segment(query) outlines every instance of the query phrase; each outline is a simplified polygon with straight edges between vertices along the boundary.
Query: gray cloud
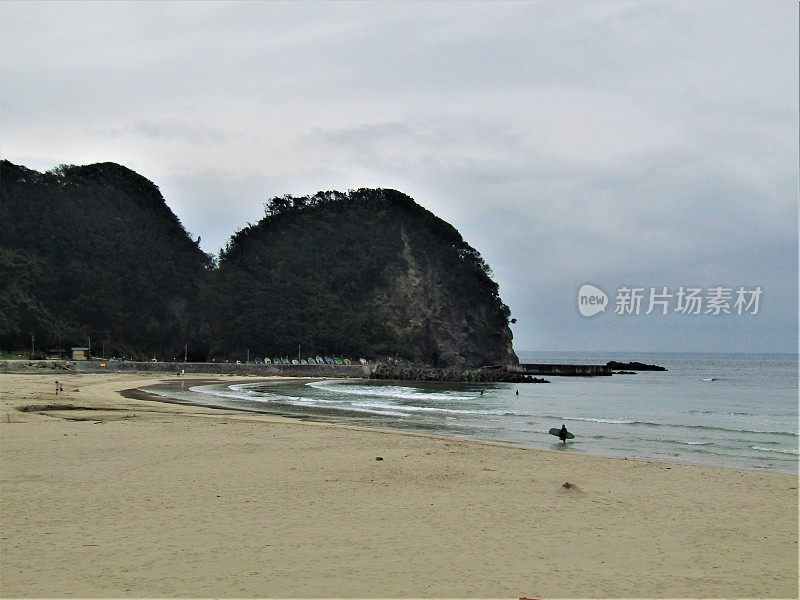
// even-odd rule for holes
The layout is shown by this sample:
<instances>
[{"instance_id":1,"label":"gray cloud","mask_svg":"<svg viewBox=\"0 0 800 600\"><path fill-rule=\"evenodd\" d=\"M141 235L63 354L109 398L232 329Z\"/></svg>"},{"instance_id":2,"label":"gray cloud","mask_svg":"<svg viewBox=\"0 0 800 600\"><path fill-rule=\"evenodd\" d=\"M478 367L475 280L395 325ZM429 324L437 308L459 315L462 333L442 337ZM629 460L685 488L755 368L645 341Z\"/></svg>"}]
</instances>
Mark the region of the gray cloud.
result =
<instances>
[{"instance_id":1,"label":"gray cloud","mask_svg":"<svg viewBox=\"0 0 800 600\"><path fill-rule=\"evenodd\" d=\"M518 322L514 330L517 349L790 350L797 349L797 135L798 75L796 9L792 4L646 2L516 3L156 3L0 3L1 121L3 157L37 168L109 160L127 165L158 183L171 207L208 251L218 251L233 231L260 218L267 197L364 186L396 187L454 225L487 259ZM611 292L620 285L665 286L761 285L765 290L762 313L754 317L579 317L576 307L577 288L591 281Z\"/></svg>"},{"instance_id":2,"label":"gray cloud","mask_svg":"<svg viewBox=\"0 0 800 600\"><path fill-rule=\"evenodd\" d=\"M166 119L158 121L144 119L122 126L87 126L87 134L110 138L129 137L143 137L156 141L168 141L177 140L193 144L229 144L237 140L251 141L257 143L258 139L254 136L237 132L227 131L211 126L172 119Z\"/></svg>"}]
</instances>

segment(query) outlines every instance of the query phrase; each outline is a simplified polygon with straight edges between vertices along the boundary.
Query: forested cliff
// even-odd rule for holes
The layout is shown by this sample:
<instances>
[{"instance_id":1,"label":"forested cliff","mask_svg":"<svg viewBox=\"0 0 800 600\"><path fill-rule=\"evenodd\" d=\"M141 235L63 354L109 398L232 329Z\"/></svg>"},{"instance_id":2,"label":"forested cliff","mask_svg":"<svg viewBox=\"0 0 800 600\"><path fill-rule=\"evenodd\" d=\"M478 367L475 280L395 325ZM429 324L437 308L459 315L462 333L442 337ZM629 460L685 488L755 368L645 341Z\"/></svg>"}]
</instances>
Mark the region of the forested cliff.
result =
<instances>
[{"instance_id":1,"label":"forested cliff","mask_svg":"<svg viewBox=\"0 0 800 600\"><path fill-rule=\"evenodd\" d=\"M393 356L436 366L475 366L516 362L508 322L510 315L483 259L452 227L396 190L363 189L347 193L323 192L307 197L279 197L268 201L264 219L235 233L220 254L218 267L199 248L167 206L154 183L112 162L40 173L3 161L0 167L0 340L3 348L29 346L31 334L44 346L84 345L90 335L95 349L106 344L106 354L144 358L154 355L168 360L188 347L191 360L244 358L245 348L254 356L296 356L299 345L302 355L337 354L373 358Z\"/></svg>"},{"instance_id":2,"label":"forested cliff","mask_svg":"<svg viewBox=\"0 0 800 600\"><path fill-rule=\"evenodd\" d=\"M471 366L515 362L508 325L509 310L500 299L497 286L480 254L463 240L457 230L396 190L362 189L348 193L322 192L310 197L284 197L271 200L262 221L235 234L220 255L219 268L214 272L209 303L213 317L213 335L220 352L230 353L243 344L259 349L270 339L275 350L296 356L298 343L310 353L329 352L362 356L397 356L416 362L440 366Z\"/></svg>"},{"instance_id":3,"label":"forested cliff","mask_svg":"<svg viewBox=\"0 0 800 600\"><path fill-rule=\"evenodd\" d=\"M37 347L87 346L90 337L96 355L104 345L107 353L144 358L155 355L172 358L188 342L197 347L197 318L194 303L211 260L190 238L180 222L165 203L156 185L129 169L113 163L60 167L44 174L2 160L0 167L0 342L4 348L29 348L34 334Z\"/></svg>"}]
</instances>

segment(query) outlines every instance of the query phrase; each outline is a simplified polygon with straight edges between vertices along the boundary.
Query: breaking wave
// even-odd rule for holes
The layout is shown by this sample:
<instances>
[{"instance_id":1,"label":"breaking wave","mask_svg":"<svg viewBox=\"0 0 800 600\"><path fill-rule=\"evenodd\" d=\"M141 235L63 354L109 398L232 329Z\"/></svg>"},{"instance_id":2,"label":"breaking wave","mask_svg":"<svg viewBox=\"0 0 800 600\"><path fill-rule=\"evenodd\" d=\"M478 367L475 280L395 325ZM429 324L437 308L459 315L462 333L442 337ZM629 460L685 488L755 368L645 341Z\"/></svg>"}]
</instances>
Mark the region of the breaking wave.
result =
<instances>
[{"instance_id":1,"label":"breaking wave","mask_svg":"<svg viewBox=\"0 0 800 600\"><path fill-rule=\"evenodd\" d=\"M780 447L776 448L767 448L756 445L752 445L751 449L760 451L765 452L770 452L783 454L787 454L797 456L799 454L797 449L785 448Z\"/></svg>"}]
</instances>

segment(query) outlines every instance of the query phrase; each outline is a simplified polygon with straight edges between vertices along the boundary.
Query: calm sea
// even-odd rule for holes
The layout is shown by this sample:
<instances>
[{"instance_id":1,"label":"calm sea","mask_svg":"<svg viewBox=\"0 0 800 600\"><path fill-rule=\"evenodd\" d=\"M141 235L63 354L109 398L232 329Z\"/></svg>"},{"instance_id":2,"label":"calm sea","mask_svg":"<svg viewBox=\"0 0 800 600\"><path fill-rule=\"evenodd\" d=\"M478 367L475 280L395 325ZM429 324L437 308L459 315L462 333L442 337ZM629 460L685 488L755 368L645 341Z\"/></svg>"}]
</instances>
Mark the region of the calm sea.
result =
<instances>
[{"instance_id":1,"label":"calm sea","mask_svg":"<svg viewBox=\"0 0 800 600\"><path fill-rule=\"evenodd\" d=\"M324 420L343 420L356 424L425 432L443 436L510 442L533 448L641 459L651 459L719 466L754 468L791 473L798 473L798 358L796 354L738 354L590 353L520 352L520 362L602 364L610 360L646 362L665 366L669 371L592 378L549 377L551 384L438 384L349 380L197 386L182 392L155 390L158 394L171 397L174 401ZM563 424L577 437L565 447L547 431Z\"/></svg>"}]
</instances>

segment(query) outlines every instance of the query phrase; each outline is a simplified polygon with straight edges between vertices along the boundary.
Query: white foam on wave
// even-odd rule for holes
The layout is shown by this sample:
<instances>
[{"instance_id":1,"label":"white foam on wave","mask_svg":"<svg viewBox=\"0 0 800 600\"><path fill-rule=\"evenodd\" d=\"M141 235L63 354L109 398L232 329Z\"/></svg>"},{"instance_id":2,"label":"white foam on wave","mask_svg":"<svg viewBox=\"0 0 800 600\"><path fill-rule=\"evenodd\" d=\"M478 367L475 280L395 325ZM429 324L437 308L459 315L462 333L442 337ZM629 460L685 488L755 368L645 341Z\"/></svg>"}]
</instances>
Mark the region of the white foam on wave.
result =
<instances>
[{"instance_id":1,"label":"white foam on wave","mask_svg":"<svg viewBox=\"0 0 800 600\"><path fill-rule=\"evenodd\" d=\"M232 384L226 387L230 389L239 391L242 390L249 390L249 388L254 388L265 385L262 383L241 383L239 384Z\"/></svg>"},{"instance_id":2,"label":"white foam on wave","mask_svg":"<svg viewBox=\"0 0 800 600\"><path fill-rule=\"evenodd\" d=\"M765 452L770 452L783 454L787 454L797 456L799 454L797 449L785 448L767 448L760 446L755 445L751 446L751 450L752 449Z\"/></svg>"},{"instance_id":3,"label":"white foam on wave","mask_svg":"<svg viewBox=\"0 0 800 600\"><path fill-rule=\"evenodd\" d=\"M313 400L289 399L286 403L294 406L323 408L327 410L361 413L375 415L388 416L401 418L409 416L407 414L398 411L386 410L375 408L352 407L351 405L327 405L323 407L319 405Z\"/></svg>"},{"instance_id":4,"label":"white foam on wave","mask_svg":"<svg viewBox=\"0 0 800 600\"><path fill-rule=\"evenodd\" d=\"M638 421L626 419L606 418L575 417L561 417L562 420L568 421L572 421L591 422L609 424L634 424Z\"/></svg>"},{"instance_id":5,"label":"white foam on wave","mask_svg":"<svg viewBox=\"0 0 800 600\"><path fill-rule=\"evenodd\" d=\"M548 415L536 415L543 418L551 418L566 421L581 421L608 424L642 425L652 427L665 427L696 430L721 431L737 433L752 434L784 435L797 437L798 433L794 431L750 429L742 428L730 428L712 425L683 424L666 422L642 421L629 419L611 418L602 417L602 418L579 417Z\"/></svg>"},{"instance_id":6,"label":"white foam on wave","mask_svg":"<svg viewBox=\"0 0 800 600\"><path fill-rule=\"evenodd\" d=\"M481 410L459 409L453 409L434 407L424 407L412 405L401 405L376 401L353 401L350 406L368 408L377 408L381 409L385 408L407 412L441 413L448 414L479 415L484 416L488 415L501 416L521 416L507 411L497 410Z\"/></svg>"},{"instance_id":7,"label":"white foam on wave","mask_svg":"<svg viewBox=\"0 0 800 600\"><path fill-rule=\"evenodd\" d=\"M652 441L660 443L693 446L703 446L714 445L716 441L704 440L697 440L675 439L659 439L657 438L652 440Z\"/></svg>"},{"instance_id":8,"label":"white foam on wave","mask_svg":"<svg viewBox=\"0 0 800 600\"><path fill-rule=\"evenodd\" d=\"M372 386L366 385L350 385L335 381L318 381L305 384L313 388L347 395L380 397L382 396L410 400L447 401L470 399L478 397L475 393L452 391L442 393L430 393L422 391L418 388L399 386L376 385Z\"/></svg>"},{"instance_id":9,"label":"white foam on wave","mask_svg":"<svg viewBox=\"0 0 800 600\"><path fill-rule=\"evenodd\" d=\"M725 411L703 410L686 410L685 413L688 414L718 415L727 416L759 416L759 413L755 413L739 411Z\"/></svg>"},{"instance_id":10,"label":"white foam on wave","mask_svg":"<svg viewBox=\"0 0 800 600\"><path fill-rule=\"evenodd\" d=\"M250 399L256 395L252 392L237 386L229 386L223 390L215 385L203 385L201 386L193 386L189 388L189 391L196 393L207 395L241 399Z\"/></svg>"},{"instance_id":11,"label":"white foam on wave","mask_svg":"<svg viewBox=\"0 0 800 600\"><path fill-rule=\"evenodd\" d=\"M398 411L387 410L382 407L371 408L365 407L352 407L349 403L345 404L330 400L297 396L288 396L267 392L262 389L254 390L249 388L260 387L264 384L234 384L225 389L221 389L214 386L195 386L189 390L195 392L214 396L268 404L277 402L283 404L305 408L320 408L361 413L402 418L409 415Z\"/></svg>"},{"instance_id":12,"label":"white foam on wave","mask_svg":"<svg viewBox=\"0 0 800 600\"><path fill-rule=\"evenodd\" d=\"M287 403L297 401L299 397L293 397L259 391L250 390L245 386L251 386L254 384L237 384L229 386L227 389L221 389L215 386L194 386L189 388L190 391L201 394L237 400L246 400L252 402L258 402L269 403L277 401Z\"/></svg>"},{"instance_id":13,"label":"white foam on wave","mask_svg":"<svg viewBox=\"0 0 800 600\"><path fill-rule=\"evenodd\" d=\"M230 385L223 389L218 386L218 384L208 385L193 386L189 388L190 391L198 393L214 395L220 395L225 394L229 396L233 396L228 390L239 393L243 397L253 395L251 394L255 393L246 388L253 384L240 384Z\"/></svg>"}]
</instances>

